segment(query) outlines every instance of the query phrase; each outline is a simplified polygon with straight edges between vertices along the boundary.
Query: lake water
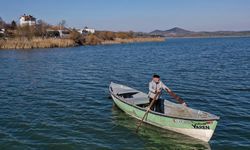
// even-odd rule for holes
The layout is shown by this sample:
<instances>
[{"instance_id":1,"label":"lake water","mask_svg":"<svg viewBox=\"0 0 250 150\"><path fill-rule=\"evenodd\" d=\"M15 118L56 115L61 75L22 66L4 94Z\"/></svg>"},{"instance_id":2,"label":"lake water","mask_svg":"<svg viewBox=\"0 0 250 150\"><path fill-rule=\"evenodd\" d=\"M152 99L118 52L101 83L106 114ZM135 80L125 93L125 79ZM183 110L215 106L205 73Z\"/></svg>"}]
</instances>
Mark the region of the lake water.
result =
<instances>
[{"instance_id":1,"label":"lake water","mask_svg":"<svg viewBox=\"0 0 250 150\"><path fill-rule=\"evenodd\" d=\"M180 149L250 149L250 38L205 38L201 39L169 39L165 42L159 43L142 43L66 48L23 50L0 50L0 149L64 149L68 150L75 149ZM147 92L149 82L153 73L161 75L162 81L185 100L190 107L210 112L221 117L213 137L209 143L204 143L189 137L143 124L138 135L135 131L137 121L127 115L117 108L109 98L108 87L111 81L127 85L142 91ZM170 98L166 93L165 98Z\"/></svg>"}]
</instances>

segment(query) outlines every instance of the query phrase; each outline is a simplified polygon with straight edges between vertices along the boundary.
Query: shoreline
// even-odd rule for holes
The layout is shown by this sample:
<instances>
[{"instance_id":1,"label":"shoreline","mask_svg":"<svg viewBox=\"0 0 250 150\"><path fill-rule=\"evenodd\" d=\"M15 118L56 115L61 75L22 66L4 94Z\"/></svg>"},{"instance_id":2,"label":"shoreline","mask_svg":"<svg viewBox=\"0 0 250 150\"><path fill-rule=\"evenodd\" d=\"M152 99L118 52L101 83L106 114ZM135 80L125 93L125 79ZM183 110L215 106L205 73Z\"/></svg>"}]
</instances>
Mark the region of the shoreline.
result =
<instances>
[{"instance_id":1,"label":"shoreline","mask_svg":"<svg viewBox=\"0 0 250 150\"><path fill-rule=\"evenodd\" d=\"M180 38L186 39L184 38L188 39L191 38L189 39L194 38L241 38L239 37L245 38L250 37L250 35L247 35L243 36L202 36L190 37L186 36L188 37L164 37L167 39L182 39Z\"/></svg>"},{"instance_id":2,"label":"shoreline","mask_svg":"<svg viewBox=\"0 0 250 150\"><path fill-rule=\"evenodd\" d=\"M124 39L117 38L114 40L108 40L101 42L100 46L101 45L106 45L119 44L134 43L152 42L163 42L167 39L166 38L156 37L134 37L136 38Z\"/></svg>"},{"instance_id":3,"label":"shoreline","mask_svg":"<svg viewBox=\"0 0 250 150\"><path fill-rule=\"evenodd\" d=\"M86 44L82 45L75 42L74 40L65 38L37 38L33 38L29 40L30 39L24 38L3 39L0 39L0 50L7 50L14 49L12 50L25 49L32 49L39 48L43 49L50 48L64 48L71 47L84 46L105 45L121 44L132 43L156 42L163 42L167 39L190 39L195 38L199 39L208 38L245 38L250 37L250 36L198 36L196 37L136 37L123 39L121 38L116 38L113 40L106 40L99 42L101 43L93 44Z\"/></svg>"},{"instance_id":4,"label":"shoreline","mask_svg":"<svg viewBox=\"0 0 250 150\"><path fill-rule=\"evenodd\" d=\"M26 49L45 48L64 48L69 47L98 45L105 45L118 44L133 43L152 42L164 42L165 40L165 38L159 37L133 37L135 38L131 38L125 39L117 38L113 40L105 40L97 44L91 44L81 45L75 42L74 40L70 39L66 39L60 38L62 39L56 38L44 38L46 39L40 38L34 38L30 39L24 38L16 38L4 40L0 40L0 50L2 50L7 49L5 50L14 49L14 50L21 49Z\"/></svg>"}]
</instances>

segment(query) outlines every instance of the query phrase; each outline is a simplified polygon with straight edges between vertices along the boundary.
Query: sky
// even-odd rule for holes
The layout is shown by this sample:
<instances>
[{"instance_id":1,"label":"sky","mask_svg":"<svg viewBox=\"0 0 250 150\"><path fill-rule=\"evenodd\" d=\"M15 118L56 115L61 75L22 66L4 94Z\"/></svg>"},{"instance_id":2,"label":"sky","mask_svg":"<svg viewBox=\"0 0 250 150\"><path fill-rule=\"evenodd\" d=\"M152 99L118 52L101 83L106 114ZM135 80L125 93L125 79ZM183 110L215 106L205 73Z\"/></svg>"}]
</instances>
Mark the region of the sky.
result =
<instances>
[{"instance_id":1,"label":"sky","mask_svg":"<svg viewBox=\"0 0 250 150\"><path fill-rule=\"evenodd\" d=\"M62 20L66 20L66 26L69 27L82 28L86 26L100 30L125 31L150 32L156 29L165 30L175 27L178 27L194 31L221 31L231 30L235 31L250 30L250 0L70 0L0 0L1 7L0 10L0 17L7 22L11 22L13 20L18 21L20 16L24 14L29 14L50 24L57 24Z\"/></svg>"}]
</instances>

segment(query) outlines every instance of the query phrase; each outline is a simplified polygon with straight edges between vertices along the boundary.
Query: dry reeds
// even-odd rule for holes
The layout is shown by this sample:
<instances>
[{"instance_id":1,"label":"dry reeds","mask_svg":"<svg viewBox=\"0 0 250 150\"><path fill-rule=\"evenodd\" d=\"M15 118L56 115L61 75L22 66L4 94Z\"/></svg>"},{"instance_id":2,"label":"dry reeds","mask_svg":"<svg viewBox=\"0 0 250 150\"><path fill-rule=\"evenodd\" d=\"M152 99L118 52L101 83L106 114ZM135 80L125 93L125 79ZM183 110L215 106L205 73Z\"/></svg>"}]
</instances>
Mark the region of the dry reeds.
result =
<instances>
[{"instance_id":1,"label":"dry reeds","mask_svg":"<svg viewBox=\"0 0 250 150\"><path fill-rule=\"evenodd\" d=\"M63 47L69 47L74 46L76 45L74 41L70 39L66 39L48 38L44 38L46 39L40 38L33 38L29 40L30 39L24 38L13 38L15 39L0 40L0 49L24 49L41 48L46 48Z\"/></svg>"},{"instance_id":2,"label":"dry reeds","mask_svg":"<svg viewBox=\"0 0 250 150\"><path fill-rule=\"evenodd\" d=\"M165 41L165 38L159 37L134 37L136 38L132 38L126 39L116 38L113 40L108 40L102 41L102 44L115 44L128 43L143 42L161 42Z\"/></svg>"},{"instance_id":3,"label":"dry reeds","mask_svg":"<svg viewBox=\"0 0 250 150\"><path fill-rule=\"evenodd\" d=\"M34 38L30 39L26 38L15 38L11 39L4 39L0 40L0 49L24 49L41 48L45 48L64 47L70 47L78 45L76 44L77 42L72 39L49 38ZM99 38L93 35L90 35L86 37L83 43L80 43L80 45L89 45L108 44L118 44L125 43L144 42L160 42L165 41L165 38L159 37L138 37L122 39L123 38L116 38L112 40L102 40Z\"/></svg>"}]
</instances>

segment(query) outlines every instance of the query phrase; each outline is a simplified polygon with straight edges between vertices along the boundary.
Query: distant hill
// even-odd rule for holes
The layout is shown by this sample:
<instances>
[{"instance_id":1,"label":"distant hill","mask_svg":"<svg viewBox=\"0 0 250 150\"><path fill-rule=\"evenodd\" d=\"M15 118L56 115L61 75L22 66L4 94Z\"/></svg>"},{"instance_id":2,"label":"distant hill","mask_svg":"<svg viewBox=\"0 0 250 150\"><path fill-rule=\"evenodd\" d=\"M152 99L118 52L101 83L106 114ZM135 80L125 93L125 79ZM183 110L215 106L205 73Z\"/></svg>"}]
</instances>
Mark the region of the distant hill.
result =
<instances>
[{"instance_id":1,"label":"distant hill","mask_svg":"<svg viewBox=\"0 0 250 150\"><path fill-rule=\"evenodd\" d=\"M189 34L194 32L190 31L180 28L176 27L169 30L166 30L166 32L177 34Z\"/></svg>"},{"instance_id":2,"label":"distant hill","mask_svg":"<svg viewBox=\"0 0 250 150\"><path fill-rule=\"evenodd\" d=\"M250 31L224 31L206 32L207 31L197 32L191 31L176 27L171 29L163 31L164 30L155 30L149 33L150 35L155 36L173 37L207 37L224 36L250 36Z\"/></svg>"}]
</instances>

